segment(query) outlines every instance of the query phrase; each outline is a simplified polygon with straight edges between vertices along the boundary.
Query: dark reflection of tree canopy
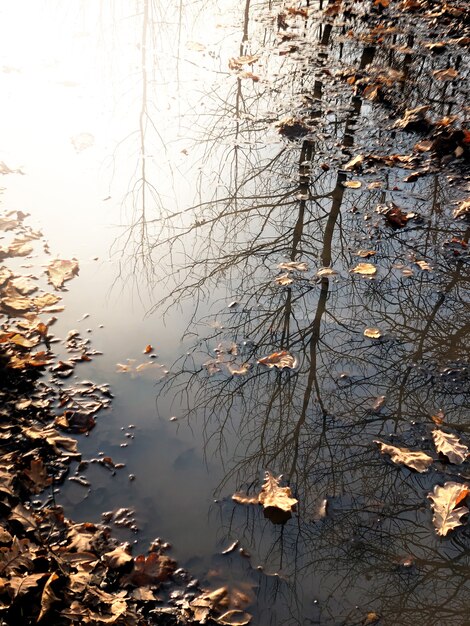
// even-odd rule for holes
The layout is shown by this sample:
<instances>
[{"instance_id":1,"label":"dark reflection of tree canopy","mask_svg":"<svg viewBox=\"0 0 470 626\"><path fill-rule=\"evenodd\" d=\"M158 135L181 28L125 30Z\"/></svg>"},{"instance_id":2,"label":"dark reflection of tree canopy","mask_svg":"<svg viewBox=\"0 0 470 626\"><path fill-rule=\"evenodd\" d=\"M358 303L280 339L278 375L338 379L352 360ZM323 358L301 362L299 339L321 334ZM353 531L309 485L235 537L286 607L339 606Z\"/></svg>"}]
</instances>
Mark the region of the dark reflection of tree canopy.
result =
<instances>
[{"instance_id":1,"label":"dark reflection of tree canopy","mask_svg":"<svg viewBox=\"0 0 470 626\"><path fill-rule=\"evenodd\" d=\"M329 154L337 156L339 142L345 164L352 143L369 139L375 151L390 143L390 134L359 97L322 79L321 68L338 58L332 39L336 22L315 27L316 44L303 49L304 64L283 56L278 63L283 79L253 87L238 78L227 92L210 94L215 123L201 151L204 162L220 164L213 177L203 169L199 183L199 201L191 207L150 218L140 214L147 233L141 261L158 274L163 266L172 290L155 305L167 310L185 301L194 302L193 326L200 335L189 354L176 363L158 393L187 405L186 418L203 420L207 456L219 454L226 471L216 493L225 497L235 488L258 488L263 469L284 474L299 500L298 516L281 529L270 527L255 508L243 510L225 503L221 533L238 538L257 558L284 573L289 582L266 583L265 593L285 607L287 621L299 623L310 610L299 588L313 585L321 596L320 617L321 624L358 623L362 617L350 609L358 603L379 610L386 624L465 623L468 587L468 531L463 530L440 542L434 535L426 494L453 472L440 463L423 476L387 464L372 442L377 437L417 448L431 449L431 416L442 407L447 424L463 432L470 430L463 414L468 405L468 366L464 361L469 324L468 301L468 274L464 260L445 253L442 246L454 233L468 241L468 232L449 224L448 208L454 192L444 175L430 174L404 192L393 188L404 176L403 170L377 170L383 189L345 190L346 173L336 167L322 167ZM314 130L301 141L267 141L271 121L264 112L280 110L283 96L287 103L304 101L296 112L306 117ZM237 363L250 362L251 368L244 376L228 375L225 370L210 377L205 365L217 346L238 345ZM392 200L413 210L423 218L395 231L375 211L376 206ZM370 63L387 63L367 42L362 46L351 43L341 49L341 60L363 69ZM295 371L275 371L256 364L257 359L280 349L289 350L299 360ZM283 260L308 262L309 273L295 273L295 283L284 288L274 283L277 263ZM373 280L349 274L359 259L354 253L360 248L373 248L379 273ZM221 298L214 327L198 315L198 302L215 294ZM250 2L246 2L240 55L255 52L256 35L249 36ZM375 343L362 337L365 326L380 326L385 338ZM422 88L421 69L404 59L410 81ZM315 278L315 269L333 266L339 273L336 278ZM321 499L328 498L329 516L317 520ZM266 47L275 46L275 37L268 28L262 36ZM429 260L433 273L418 269L415 260ZM384 408L373 409L373 399L385 395ZM262 623L279 623L280 617L271 613ZM412 276L403 276L399 263L413 269ZM231 298L239 301L238 307L226 308ZM392 53L388 62L393 67L397 61ZM289 586L291 595L281 599Z\"/></svg>"}]
</instances>

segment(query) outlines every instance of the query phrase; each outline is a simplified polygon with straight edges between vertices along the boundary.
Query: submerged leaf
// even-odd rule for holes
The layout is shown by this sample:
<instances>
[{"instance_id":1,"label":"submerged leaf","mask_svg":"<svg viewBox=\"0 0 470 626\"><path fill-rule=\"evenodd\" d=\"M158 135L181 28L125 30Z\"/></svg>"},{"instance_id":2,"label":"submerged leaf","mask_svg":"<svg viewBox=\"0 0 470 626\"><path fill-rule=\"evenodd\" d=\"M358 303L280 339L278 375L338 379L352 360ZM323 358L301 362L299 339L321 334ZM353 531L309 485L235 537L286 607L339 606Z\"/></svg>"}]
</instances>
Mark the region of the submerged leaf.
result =
<instances>
[{"instance_id":1,"label":"submerged leaf","mask_svg":"<svg viewBox=\"0 0 470 626\"><path fill-rule=\"evenodd\" d=\"M378 440L374 440L380 447L381 453L389 455L391 459L394 463L404 465L421 473L426 471L433 462L433 458L422 451L412 451L406 448L402 448L387 444Z\"/></svg>"},{"instance_id":2,"label":"submerged leaf","mask_svg":"<svg viewBox=\"0 0 470 626\"><path fill-rule=\"evenodd\" d=\"M450 462L455 464L459 464L463 463L470 453L468 447L461 443L458 437L453 434L444 432L438 428L432 431L434 443L437 451L447 456Z\"/></svg>"},{"instance_id":3,"label":"submerged leaf","mask_svg":"<svg viewBox=\"0 0 470 626\"><path fill-rule=\"evenodd\" d=\"M281 369L285 368L292 369L296 367L296 361L295 357L288 352L284 350L285 351L275 352L265 357L259 359L257 363L265 365L270 368L275 367Z\"/></svg>"},{"instance_id":4,"label":"submerged leaf","mask_svg":"<svg viewBox=\"0 0 470 626\"><path fill-rule=\"evenodd\" d=\"M456 507L470 492L469 485L452 482L446 482L443 486L435 485L433 492L427 495L433 502L432 507L434 511L433 522L438 535L445 536L449 531L462 524L461 518L470 511L464 506L457 508Z\"/></svg>"}]
</instances>

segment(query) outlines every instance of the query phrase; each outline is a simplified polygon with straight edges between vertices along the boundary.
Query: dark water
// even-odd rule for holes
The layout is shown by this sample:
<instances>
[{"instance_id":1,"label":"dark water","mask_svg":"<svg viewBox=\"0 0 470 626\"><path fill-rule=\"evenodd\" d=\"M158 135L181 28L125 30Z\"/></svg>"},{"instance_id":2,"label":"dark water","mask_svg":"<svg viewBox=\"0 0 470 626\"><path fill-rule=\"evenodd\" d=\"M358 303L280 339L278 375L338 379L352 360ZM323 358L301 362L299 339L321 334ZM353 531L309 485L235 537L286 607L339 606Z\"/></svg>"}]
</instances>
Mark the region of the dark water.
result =
<instances>
[{"instance_id":1,"label":"dark water","mask_svg":"<svg viewBox=\"0 0 470 626\"><path fill-rule=\"evenodd\" d=\"M361 175L343 170L353 154L409 154L418 136L391 131L393 110L359 97L338 73L347 69L406 72L392 96L413 106L428 102L437 116L458 113L466 97L463 60L461 89L430 82L430 72L446 63L419 48L420 33L408 38L397 28L381 46L356 24L354 38L346 15L325 19L314 2L308 19L289 17L291 38L282 39L276 26L281 3L196 2L182 8L143 0L133 3L6 3L2 8L2 90L5 95L0 160L26 174L5 176L4 207L29 211L48 237L52 252L81 259L80 277L70 284L57 334L87 328L103 356L82 368L83 378L109 382L115 394L112 409L102 415L92 434L79 442L85 458L103 451L127 466L114 477L99 467L90 469L91 491L71 482L58 495L68 514L78 520L98 520L102 511L124 506L134 509L140 532L122 534L143 547L157 535L172 543L174 556L207 586L230 585L250 592L255 624L361 624L375 611L385 624L468 624L469 526L437 538L427 495L435 484L470 475L468 464L453 468L441 463L424 475L388 463L372 440L379 439L415 449L432 450L432 416L443 410L445 425L469 443L468 398L468 255L452 238L469 241L465 225L451 216L469 185L452 161L409 184L402 181L412 170L381 165ZM234 491L258 491L265 470L283 475L299 502L296 515L283 526L273 525L258 507L238 505L230 499ZM293 114L308 120L311 132L294 142L280 136L276 123ZM420 216L394 230L375 209L391 201ZM297 358L295 369L278 371L257 364L258 358L285 349ZM229 57L260 55L246 70L260 79L239 78L227 68ZM306 262L308 271L291 272L292 284L277 285L280 262ZM373 262L378 272L373 278L350 273L357 262ZM117 372L128 359L155 365L141 372ZM236 539L245 553L219 554ZM379 341L363 337L367 326L381 329ZM321 267L334 267L334 277L316 277ZM141 353L150 342L157 356L153 361ZM359 248L376 251L369 260L356 256ZM343 181L361 180L361 189L344 188ZM229 373L247 362L246 374ZM427 261L432 269L421 269L415 261ZM32 21L21 20L26 6ZM12 36L11 22L22 25Z\"/></svg>"}]
</instances>

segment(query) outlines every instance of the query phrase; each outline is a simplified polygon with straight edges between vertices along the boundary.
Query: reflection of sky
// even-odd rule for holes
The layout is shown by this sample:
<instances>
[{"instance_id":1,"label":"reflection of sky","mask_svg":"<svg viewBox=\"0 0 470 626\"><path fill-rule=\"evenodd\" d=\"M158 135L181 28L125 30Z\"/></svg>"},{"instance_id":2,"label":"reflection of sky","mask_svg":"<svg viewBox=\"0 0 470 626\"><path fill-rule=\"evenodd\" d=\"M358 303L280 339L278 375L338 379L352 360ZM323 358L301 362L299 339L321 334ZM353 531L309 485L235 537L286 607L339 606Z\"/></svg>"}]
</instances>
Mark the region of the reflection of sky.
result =
<instances>
[{"instance_id":1,"label":"reflection of sky","mask_svg":"<svg viewBox=\"0 0 470 626\"><path fill-rule=\"evenodd\" d=\"M110 258L110 248L125 225L139 214L139 194L123 199L140 174L138 125L141 106L141 19L127 16L129 2L113 3L118 19L92 1L83 3L13 2L0 8L0 84L3 95L0 156L10 168L22 167L27 176L5 176L4 206L30 211L33 222L40 223L54 253L80 258L80 276L71 282L65 298L66 310L54 330L61 337L71 328L92 329L93 346L105 353L89 364L77 366L78 376L111 383L115 396L111 411L102 414L91 436L80 440L85 458L101 450L128 466L114 477L100 468L91 469L92 493L75 484L65 486L61 497L78 519L96 518L100 511L123 506L135 506L143 540L159 535L174 543L176 556L193 562L197 574L204 574L212 555L236 538L252 553L251 563L293 579L305 577L302 611L309 614L315 597L328 608L365 602L400 576L394 562L408 552L439 560L442 550L432 533L429 507L420 507L433 480L390 469L370 443L375 436L408 429L409 422L426 420L442 400L452 405L453 398L425 385L418 370L407 369L424 316L434 305L433 281L445 288L446 274L433 278L418 272L409 281L389 268L403 242L408 255L422 244L429 255L439 248L441 234L429 229L429 242L423 242L419 231L385 232L382 240L370 241L379 218L373 206L389 197L426 212L431 200L426 182L417 183L415 198L405 189L394 194L345 191L338 217L345 231L332 237L333 263L340 274L327 285L309 281L318 265L337 175L334 165L327 174L322 169L312 190L322 196L314 207L323 215L317 228L313 219L306 230L312 238L302 246L312 268L302 286L294 285L295 304L289 320L292 348L301 363L299 376L265 371L255 364L246 379L198 376L192 386L183 375L160 401L157 415L154 371L135 378L114 369L128 359L146 360L141 350L149 343L154 345L158 363L167 366L198 344L194 333L179 341L196 306L193 298L170 310L163 323L159 314L144 316L150 304L166 295L167 286L158 280L150 297L143 281L117 279L122 237ZM148 128L146 156L151 183L157 184L162 205L149 214L185 207L220 183L221 195L227 194L237 164L248 181L239 190L239 208L268 204L274 192L280 203L263 229L263 242L282 235L283 240L274 253L268 248L240 263L237 256L260 231L258 215L237 223L224 220L212 231L200 229L202 244L194 238L183 251L191 258L208 249L214 255L211 267L220 266L220 254L234 258L233 276L223 270L219 281L207 282L208 302L198 304L198 318L222 310L216 326L212 314L196 329L203 335L213 335L194 358L200 366L221 339L250 338L262 357L279 346L287 292L273 287L276 263L289 254L290 236L298 211L298 144L290 144L271 167L263 169L280 144L263 145L270 122L264 120L256 150L241 132L237 139L242 149L233 151L234 136L224 137L225 117L234 113L220 96L236 85L226 74L226 57L240 52L231 28L216 27L232 18L227 12L208 11L194 21L186 15L181 38L182 60L176 65L176 30L169 26L154 33L156 38L148 47L149 113L158 130ZM302 493L299 509L304 518L294 518L281 534L254 509L235 508L231 501L213 503L213 496L227 497L242 482L256 481L268 464L273 471L292 471ZM330 147L328 158L338 157L349 103L329 113L330 127L315 139ZM378 280L350 277L354 248L377 246ZM425 337L424 346L433 346L432 358L440 356L441 334L452 320L452 306L438 309L440 331ZM189 141L198 132L207 132L214 144L215 168L207 167L206 147ZM364 325L379 325L389 336L377 345L362 337ZM242 285L239 307L227 312L225 285ZM372 105L366 102L358 128L363 141L374 122ZM302 414L307 376L313 372L318 378L322 407L314 389ZM331 496L331 519L316 520L316 511L324 496ZM264 99L252 99L241 116L245 121L263 109ZM372 399L383 393L388 399L380 415L369 411ZM225 112L221 119L194 113L220 104ZM204 91L217 74L220 81L208 107ZM426 431L410 431L410 446L421 446ZM286 57L278 57L272 77L281 76ZM156 270L160 277L173 270L163 263ZM322 615L322 624L337 623L335 616ZM216 491L228 470L234 471L220 491ZM268 600L273 587L262 578ZM295 428L303 417L296 449ZM341 588L341 600L327 597ZM406 521L417 530L406 536ZM460 404L450 415L459 420ZM206 210L217 215L219 204ZM317 309L322 322L314 326ZM325 155L313 155L320 165ZM177 19L166 12L167 23ZM288 110L292 94L283 102ZM188 422L183 415L194 408ZM399 260L411 264L409 255Z\"/></svg>"}]
</instances>

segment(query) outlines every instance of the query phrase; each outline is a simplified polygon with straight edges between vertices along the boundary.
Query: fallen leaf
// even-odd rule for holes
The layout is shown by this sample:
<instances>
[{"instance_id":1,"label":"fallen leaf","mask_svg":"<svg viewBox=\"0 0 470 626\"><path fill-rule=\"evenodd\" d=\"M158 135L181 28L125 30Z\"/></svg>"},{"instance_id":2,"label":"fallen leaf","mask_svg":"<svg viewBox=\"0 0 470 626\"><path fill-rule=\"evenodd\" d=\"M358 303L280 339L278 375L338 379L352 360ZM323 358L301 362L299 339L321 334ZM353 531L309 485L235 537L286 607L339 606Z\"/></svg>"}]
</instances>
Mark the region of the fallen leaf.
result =
<instances>
[{"instance_id":1,"label":"fallen leaf","mask_svg":"<svg viewBox=\"0 0 470 626\"><path fill-rule=\"evenodd\" d=\"M245 626L251 622L252 616L244 611L238 610L229 610L216 619L216 622L225 626Z\"/></svg>"},{"instance_id":2,"label":"fallen leaf","mask_svg":"<svg viewBox=\"0 0 470 626\"><path fill-rule=\"evenodd\" d=\"M258 360L258 363L265 365L270 368L275 367L281 369L286 368L293 369L296 365L296 361L295 357L288 352L289 351L285 351L275 352L269 355Z\"/></svg>"},{"instance_id":3,"label":"fallen leaf","mask_svg":"<svg viewBox=\"0 0 470 626\"><path fill-rule=\"evenodd\" d=\"M274 282L279 285L283 286L287 286L293 283L294 279L287 273L285 273L275 278Z\"/></svg>"},{"instance_id":4,"label":"fallen leaf","mask_svg":"<svg viewBox=\"0 0 470 626\"><path fill-rule=\"evenodd\" d=\"M316 273L316 276L320 278L328 277L332 277L338 275L338 272L334 269L330 267L322 267L324 268L320 268Z\"/></svg>"},{"instance_id":5,"label":"fallen leaf","mask_svg":"<svg viewBox=\"0 0 470 626\"><path fill-rule=\"evenodd\" d=\"M455 434L447 433L439 429L432 430L432 434L434 442L437 451L447 456L450 462L456 464L460 464L465 461L469 454L469 450L467 446L461 443L459 439Z\"/></svg>"},{"instance_id":6,"label":"fallen leaf","mask_svg":"<svg viewBox=\"0 0 470 626\"><path fill-rule=\"evenodd\" d=\"M351 273L354 273L367 276L374 276L377 272L377 268L375 265L368 263L358 263L352 270L351 268Z\"/></svg>"},{"instance_id":7,"label":"fallen leaf","mask_svg":"<svg viewBox=\"0 0 470 626\"><path fill-rule=\"evenodd\" d=\"M148 344L143 351L144 354L149 354L154 351L152 345Z\"/></svg>"},{"instance_id":8,"label":"fallen leaf","mask_svg":"<svg viewBox=\"0 0 470 626\"><path fill-rule=\"evenodd\" d=\"M375 398L374 399L371 408L372 411L376 412L380 411L380 410L384 404L386 399L386 396L382 395Z\"/></svg>"},{"instance_id":9,"label":"fallen leaf","mask_svg":"<svg viewBox=\"0 0 470 626\"><path fill-rule=\"evenodd\" d=\"M104 554L103 557L104 562L112 569L120 569L128 564L133 561L133 557L127 552L127 546L118 546L113 550Z\"/></svg>"},{"instance_id":10,"label":"fallen leaf","mask_svg":"<svg viewBox=\"0 0 470 626\"><path fill-rule=\"evenodd\" d=\"M260 494L252 497L237 493L232 496L233 501L243 504L253 504L260 503L263 507L265 516L274 523L285 523L291 516L298 502L292 495L290 487L280 487L281 476L275 477L270 472L266 472L264 482Z\"/></svg>"},{"instance_id":11,"label":"fallen leaf","mask_svg":"<svg viewBox=\"0 0 470 626\"><path fill-rule=\"evenodd\" d=\"M365 250L361 249L356 252L355 255L360 257L362 258L366 258L366 259L376 255L376 251L370 250Z\"/></svg>"},{"instance_id":12,"label":"fallen leaf","mask_svg":"<svg viewBox=\"0 0 470 626\"><path fill-rule=\"evenodd\" d=\"M229 546L224 550L220 553L224 555L231 553L238 547L240 541L236 540Z\"/></svg>"},{"instance_id":13,"label":"fallen leaf","mask_svg":"<svg viewBox=\"0 0 470 626\"><path fill-rule=\"evenodd\" d=\"M429 264L429 263L423 260L418 260L414 262L416 263L415 264L419 266L421 270L423 270L432 271L432 267Z\"/></svg>"},{"instance_id":14,"label":"fallen leaf","mask_svg":"<svg viewBox=\"0 0 470 626\"><path fill-rule=\"evenodd\" d=\"M433 75L436 80L443 81L449 81L454 79L458 77L459 73L458 71L452 68L448 68L448 69L437 70L433 71Z\"/></svg>"},{"instance_id":15,"label":"fallen leaf","mask_svg":"<svg viewBox=\"0 0 470 626\"><path fill-rule=\"evenodd\" d=\"M41 608L40 613L37 619L39 623L42 619L50 609L53 604L59 601L59 599L54 593L51 586L59 577L56 573L52 573L49 577L42 592L41 597Z\"/></svg>"},{"instance_id":16,"label":"fallen leaf","mask_svg":"<svg viewBox=\"0 0 470 626\"><path fill-rule=\"evenodd\" d=\"M429 121L426 114L430 107L427 105L406 110L404 116L394 124L394 127L408 131L412 131L421 129L425 129L429 127Z\"/></svg>"},{"instance_id":17,"label":"fallen leaf","mask_svg":"<svg viewBox=\"0 0 470 626\"><path fill-rule=\"evenodd\" d=\"M461 517L468 513L469 509L464 506L455 508L470 492L469 485L452 482L446 482L443 486L435 485L433 492L427 495L432 501L432 507L434 511L433 521L436 532L439 536L444 536L451 530L461 525Z\"/></svg>"},{"instance_id":18,"label":"fallen leaf","mask_svg":"<svg viewBox=\"0 0 470 626\"><path fill-rule=\"evenodd\" d=\"M422 451L412 451L406 448L402 448L387 444L378 440L374 440L380 447L381 453L389 455L391 459L394 463L404 465L421 473L426 471L433 462L433 458Z\"/></svg>"},{"instance_id":19,"label":"fallen leaf","mask_svg":"<svg viewBox=\"0 0 470 626\"><path fill-rule=\"evenodd\" d=\"M303 272L308 271L308 266L306 262L283 262L278 265L279 270L280 269L290 271L294 271L294 270Z\"/></svg>"},{"instance_id":20,"label":"fallen leaf","mask_svg":"<svg viewBox=\"0 0 470 626\"><path fill-rule=\"evenodd\" d=\"M466 200L468 201L462 201L458 207L453 211L453 215L454 219L465 218L466 218L470 217L470 200Z\"/></svg>"},{"instance_id":21,"label":"fallen leaf","mask_svg":"<svg viewBox=\"0 0 470 626\"><path fill-rule=\"evenodd\" d=\"M146 586L167 580L171 574L175 571L176 567L175 561L169 557L152 551L148 556L142 555L137 556L134 560L134 570L125 578L132 584L136 586Z\"/></svg>"},{"instance_id":22,"label":"fallen leaf","mask_svg":"<svg viewBox=\"0 0 470 626\"><path fill-rule=\"evenodd\" d=\"M259 55L242 55L242 56L230 58L228 62L229 69L234 70L238 70L242 69L244 65L252 65L259 59Z\"/></svg>"},{"instance_id":23,"label":"fallen leaf","mask_svg":"<svg viewBox=\"0 0 470 626\"><path fill-rule=\"evenodd\" d=\"M342 184L344 187L353 189L357 189L361 187L362 185L361 181L353 180L351 181L344 181Z\"/></svg>"},{"instance_id":24,"label":"fallen leaf","mask_svg":"<svg viewBox=\"0 0 470 626\"><path fill-rule=\"evenodd\" d=\"M445 415L443 411L441 410L439 411L438 411L436 415L432 415L431 418L432 421L437 425L442 425L444 422Z\"/></svg>"},{"instance_id":25,"label":"fallen leaf","mask_svg":"<svg viewBox=\"0 0 470 626\"><path fill-rule=\"evenodd\" d=\"M362 164L364 160L364 154L363 156L362 154L357 156L352 159L345 165L343 169L346 170L353 170L359 168Z\"/></svg>"},{"instance_id":26,"label":"fallen leaf","mask_svg":"<svg viewBox=\"0 0 470 626\"><path fill-rule=\"evenodd\" d=\"M365 337L373 339L378 339L382 337L383 336L381 331L377 328L366 328L363 333Z\"/></svg>"},{"instance_id":27,"label":"fallen leaf","mask_svg":"<svg viewBox=\"0 0 470 626\"><path fill-rule=\"evenodd\" d=\"M74 276L78 275L79 269L78 261L75 259L68 260L56 259L50 262L46 270L49 278L49 282L57 289L61 288L65 281L71 280Z\"/></svg>"},{"instance_id":28,"label":"fallen leaf","mask_svg":"<svg viewBox=\"0 0 470 626\"><path fill-rule=\"evenodd\" d=\"M24 470L24 473L34 485L33 490L32 488L33 493L38 493L48 486L52 483L52 477L48 475L47 470L42 460L39 458L37 459L32 459L30 465L30 469Z\"/></svg>"}]
</instances>

